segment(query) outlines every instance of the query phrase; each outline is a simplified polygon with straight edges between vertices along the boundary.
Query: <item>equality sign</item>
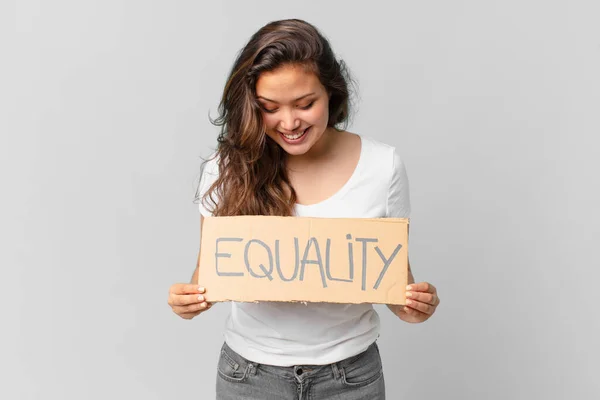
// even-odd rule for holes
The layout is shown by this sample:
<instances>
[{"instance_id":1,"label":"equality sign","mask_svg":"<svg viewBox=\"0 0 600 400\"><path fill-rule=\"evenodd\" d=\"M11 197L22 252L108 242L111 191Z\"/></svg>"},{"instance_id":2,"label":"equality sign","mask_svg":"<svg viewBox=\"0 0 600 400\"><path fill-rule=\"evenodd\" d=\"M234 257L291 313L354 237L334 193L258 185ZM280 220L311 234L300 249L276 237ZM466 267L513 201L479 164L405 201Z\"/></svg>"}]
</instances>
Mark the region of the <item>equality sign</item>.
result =
<instances>
[{"instance_id":1,"label":"equality sign","mask_svg":"<svg viewBox=\"0 0 600 400\"><path fill-rule=\"evenodd\" d=\"M202 226L199 262L199 284L206 288L205 300L213 302L234 300L246 302L267 301L404 304L408 273L408 218L380 218L374 219L259 216L235 216L231 217L205 217Z\"/></svg>"}]
</instances>

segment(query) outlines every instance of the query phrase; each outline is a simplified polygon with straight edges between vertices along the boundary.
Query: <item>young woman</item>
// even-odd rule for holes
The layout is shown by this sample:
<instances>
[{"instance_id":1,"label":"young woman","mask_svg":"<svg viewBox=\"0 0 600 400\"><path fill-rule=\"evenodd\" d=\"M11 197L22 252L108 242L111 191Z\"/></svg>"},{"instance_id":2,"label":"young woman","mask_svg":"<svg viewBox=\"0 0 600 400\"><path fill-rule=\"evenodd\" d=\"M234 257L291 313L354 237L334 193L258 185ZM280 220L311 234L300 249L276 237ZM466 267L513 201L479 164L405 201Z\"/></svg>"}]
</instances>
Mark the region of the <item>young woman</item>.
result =
<instances>
[{"instance_id":1,"label":"young woman","mask_svg":"<svg viewBox=\"0 0 600 400\"><path fill-rule=\"evenodd\" d=\"M225 87L216 124L222 126L216 153L204 166L198 193L200 211L203 216L264 215L367 218L388 217L409 217L410 209L408 182L403 162L395 148L365 136L339 129L349 117L349 80L343 62L336 60L328 42L315 27L301 20L294 19L270 22L254 34L238 56ZM273 302L245 303L233 302L218 363L217 399L383 399L385 395L384 379L377 341L380 325L379 317L371 304L295 303ZM439 302L435 286L425 282L415 284L409 265L409 282L406 306L387 305L402 320L411 323L423 322L433 314ZM169 302L174 312L183 318L190 319L210 309L203 295L211 290L197 282L197 267L190 284L175 284L170 288Z\"/></svg>"}]
</instances>

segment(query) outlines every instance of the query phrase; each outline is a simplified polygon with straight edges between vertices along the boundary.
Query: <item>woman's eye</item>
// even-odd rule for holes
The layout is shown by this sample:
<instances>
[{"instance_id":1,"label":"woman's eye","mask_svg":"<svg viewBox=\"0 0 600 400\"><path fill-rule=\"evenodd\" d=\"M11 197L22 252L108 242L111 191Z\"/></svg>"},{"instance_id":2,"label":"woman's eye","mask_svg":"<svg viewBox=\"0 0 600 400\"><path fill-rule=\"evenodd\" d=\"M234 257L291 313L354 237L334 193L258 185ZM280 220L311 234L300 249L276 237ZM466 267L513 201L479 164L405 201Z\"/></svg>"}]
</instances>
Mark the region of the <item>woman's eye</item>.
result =
<instances>
[{"instance_id":1,"label":"woman's eye","mask_svg":"<svg viewBox=\"0 0 600 400\"><path fill-rule=\"evenodd\" d=\"M307 105L303 107L301 107L301 109L306 110L311 108L314 103L314 101L312 102Z\"/></svg>"},{"instance_id":2,"label":"woman's eye","mask_svg":"<svg viewBox=\"0 0 600 400\"><path fill-rule=\"evenodd\" d=\"M266 107L262 107L263 110L268 113L274 113L278 111L278 108L272 109L267 109ZM298 107L304 110L307 110L311 108L315 102L315 100L307 105L302 107Z\"/></svg>"},{"instance_id":3,"label":"woman's eye","mask_svg":"<svg viewBox=\"0 0 600 400\"><path fill-rule=\"evenodd\" d=\"M262 110L268 113L273 113L277 111L278 110L277 108L273 109L269 109L264 106L261 105Z\"/></svg>"}]
</instances>

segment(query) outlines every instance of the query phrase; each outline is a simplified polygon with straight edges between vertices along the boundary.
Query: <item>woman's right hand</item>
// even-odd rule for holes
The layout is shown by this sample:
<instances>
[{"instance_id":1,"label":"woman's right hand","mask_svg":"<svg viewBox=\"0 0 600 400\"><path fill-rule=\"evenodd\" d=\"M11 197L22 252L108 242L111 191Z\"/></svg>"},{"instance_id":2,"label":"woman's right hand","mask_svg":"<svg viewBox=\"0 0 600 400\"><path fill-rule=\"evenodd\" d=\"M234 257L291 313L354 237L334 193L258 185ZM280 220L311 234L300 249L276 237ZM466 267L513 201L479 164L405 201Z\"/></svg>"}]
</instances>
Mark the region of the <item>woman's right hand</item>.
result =
<instances>
[{"instance_id":1,"label":"woman's right hand","mask_svg":"<svg viewBox=\"0 0 600 400\"><path fill-rule=\"evenodd\" d=\"M213 303L206 302L203 294L206 289L195 284L178 283L171 286L169 292L168 303L174 312L182 318L189 320L204 312L211 308Z\"/></svg>"}]
</instances>

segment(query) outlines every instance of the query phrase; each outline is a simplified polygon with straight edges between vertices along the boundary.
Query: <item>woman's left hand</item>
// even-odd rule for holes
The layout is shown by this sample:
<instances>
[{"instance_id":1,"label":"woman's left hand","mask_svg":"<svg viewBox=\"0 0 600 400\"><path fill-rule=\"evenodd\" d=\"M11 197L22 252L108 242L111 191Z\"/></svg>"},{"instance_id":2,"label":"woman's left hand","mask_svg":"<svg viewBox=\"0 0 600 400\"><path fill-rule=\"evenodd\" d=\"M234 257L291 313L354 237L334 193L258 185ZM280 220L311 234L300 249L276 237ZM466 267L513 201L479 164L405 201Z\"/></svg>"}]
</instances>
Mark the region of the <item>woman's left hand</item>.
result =
<instances>
[{"instance_id":1,"label":"woman's left hand","mask_svg":"<svg viewBox=\"0 0 600 400\"><path fill-rule=\"evenodd\" d=\"M431 284L427 282L422 282L418 283L413 283L407 286L406 291L406 306L401 306L397 314L399 318L406 322L413 323L417 323L424 322L432 316L440 302L436 288Z\"/></svg>"}]
</instances>

